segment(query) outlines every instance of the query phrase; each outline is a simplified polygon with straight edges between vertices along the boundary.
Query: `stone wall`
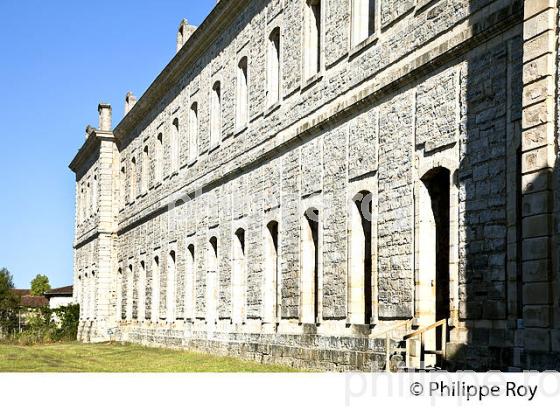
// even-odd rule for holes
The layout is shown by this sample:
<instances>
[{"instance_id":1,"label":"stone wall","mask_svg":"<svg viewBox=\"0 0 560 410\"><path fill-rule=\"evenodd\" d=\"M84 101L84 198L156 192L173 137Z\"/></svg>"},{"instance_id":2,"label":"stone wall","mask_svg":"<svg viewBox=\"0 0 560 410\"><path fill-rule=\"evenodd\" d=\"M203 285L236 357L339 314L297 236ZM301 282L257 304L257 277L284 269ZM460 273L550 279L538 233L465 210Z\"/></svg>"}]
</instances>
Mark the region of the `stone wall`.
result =
<instances>
[{"instance_id":1,"label":"stone wall","mask_svg":"<svg viewBox=\"0 0 560 410\"><path fill-rule=\"evenodd\" d=\"M520 368L528 365L519 310L523 280L518 273L521 209L520 156L523 80L523 2L512 0L379 1L375 34L351 49L349 1L322 1L323 42L320 75L303 79L302 60L303 5L302 1L251 1L241 14L221 15L228 27L203 51L196 49L196 31L174 60L189 52L200 55L176 75L174 80L148 92L114 131L113 193L106 198L114 204L114 248L108 274L107 324L116 340L186 347L323 369L363 369L384 358L384 350L370 350L385 327L421 316L418 299L420 283L419 196L421 179L430 170L441 166L451 171L450 282L450 360L454 366ZM365 190L374 193L374 216L371 238L375 289L371 324L349 325L349 208L353 195ZM302 323L302 262L304 212L311 207L319 211L318 323ZM265 322L269 280L263 243L268 222L279 222L277 308L274 323ZM281 99L270 107L266 100L268 34L277 26L281 32ZM237 229L244 230L244 322L233 323L233 246ZM240 127L235 117L237 64L243 56L248 58L249 123ZM76 271L91 270L99 253L88 225L77 225ZM217 80L221 85L221 138L217 147L210 147L210 94ZM196 155L189 152L189 108L198 104L198 138ZM84 326L101 318L86 313L91 286L78 283ZM172 169L171 126L179 120L179 170ZM78 174L78 187L89 178L89 171ZM171 251L175 252L175 269L168 269ZM219 3L214 13L234 7ZM162 136L161 163L155 156ZM81 168L95 170L90 159ZM213 237L217 243L216 264L213 253ZM161 181L156 178L158 166L163 170ZM190 260L189 247L194 247L194 260ZM480 354L491 348L493 357ZM134 158L136 174L129 172ZM209 312L215 297L215 312Z\"/></svg>"}]
</instances>

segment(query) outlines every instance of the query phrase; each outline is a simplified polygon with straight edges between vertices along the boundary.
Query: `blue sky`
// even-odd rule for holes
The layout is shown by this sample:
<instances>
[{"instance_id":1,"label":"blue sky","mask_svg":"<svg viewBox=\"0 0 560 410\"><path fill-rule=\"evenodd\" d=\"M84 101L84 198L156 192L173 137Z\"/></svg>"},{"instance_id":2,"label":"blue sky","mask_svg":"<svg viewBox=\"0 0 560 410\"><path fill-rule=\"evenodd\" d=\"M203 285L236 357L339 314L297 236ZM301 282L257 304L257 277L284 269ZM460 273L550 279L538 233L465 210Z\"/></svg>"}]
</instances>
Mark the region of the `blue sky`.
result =
<instances>
[{"instance_id":1,"label":"blue sky","mask_svg":"<svg viewBox=\"0 0 560 410\"><path fill-rule=\"evenodd\" d=\"M74 220L74 178L67 166L84 140L84 130L87 123L97 127L97 104L101 101L112 103L114 126L122 118L125 93L130 90L139 97L174 55L176 30L182 17L198 27L215 4L215 0L160 0L156 1L108 0L84 1L0 0L0 144L1 161L0 180L0 267L5 266L13 273L16 287L29 287L30 280L39 272L48 275L53 286L64 286L72 282L72 247Z\"/></svg>"}]
</instances>

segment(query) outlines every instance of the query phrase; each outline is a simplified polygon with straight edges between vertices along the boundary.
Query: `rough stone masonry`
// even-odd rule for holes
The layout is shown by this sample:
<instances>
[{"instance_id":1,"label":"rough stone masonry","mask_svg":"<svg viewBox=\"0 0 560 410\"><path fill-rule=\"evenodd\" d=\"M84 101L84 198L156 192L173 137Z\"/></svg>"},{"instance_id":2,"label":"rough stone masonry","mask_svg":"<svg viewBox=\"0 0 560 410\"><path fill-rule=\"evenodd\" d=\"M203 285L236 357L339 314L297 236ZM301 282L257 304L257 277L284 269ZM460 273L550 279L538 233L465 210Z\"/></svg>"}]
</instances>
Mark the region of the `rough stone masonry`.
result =
<instances>
[{"instance_id":1,"label":"rough stone masonry","mask_svg":"<svg viewBox=\"0 0 560 410\"><path fill-rule=\"evenodd\" d=\"M410 368L421 362L450 369L560 369L560 280L559 252L560 180L556 164L558 140L558 0L238 0L219 2L199 28L182 21L177 32L176 55L140 99L128 93L124 118L113 128L110 104L99 104L99 127L87 126L85 142L69 167L76 173L75 297L81 308L79 339L87 343L112 340L192 349L308 368L338 371L383 369L400 359Z\"/></svg>"}]
</instances>

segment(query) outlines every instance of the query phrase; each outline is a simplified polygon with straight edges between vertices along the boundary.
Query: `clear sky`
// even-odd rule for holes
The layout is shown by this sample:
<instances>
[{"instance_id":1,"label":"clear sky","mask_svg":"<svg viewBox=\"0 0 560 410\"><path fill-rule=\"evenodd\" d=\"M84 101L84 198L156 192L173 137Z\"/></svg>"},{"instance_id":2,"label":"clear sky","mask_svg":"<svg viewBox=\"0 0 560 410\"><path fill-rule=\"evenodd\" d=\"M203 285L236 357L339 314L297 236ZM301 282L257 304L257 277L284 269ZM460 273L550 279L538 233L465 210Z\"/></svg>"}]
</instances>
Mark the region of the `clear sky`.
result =
<instances>
[{"instance_id":1,"label":"clear sky","mask_svg":"<svg viewBox=\"0 0 560 410\"><path fill-rule=\"evenodd\" d=\"M29 287L30 280L38 273L47 274L54 288L72 283L72 249L74 218L74 179L68 165L84 140L84 131L87 124L97 125L97 106L100 101L112 103L114 126L122 118L125 93L130 90L139 97L174 55L176 32L182 17L198 27L215 4L216 0L102 0L88 1L66 0L0 0L0 266L8 268L14 276L16 287Z\"/></svg>"}]
</instances>

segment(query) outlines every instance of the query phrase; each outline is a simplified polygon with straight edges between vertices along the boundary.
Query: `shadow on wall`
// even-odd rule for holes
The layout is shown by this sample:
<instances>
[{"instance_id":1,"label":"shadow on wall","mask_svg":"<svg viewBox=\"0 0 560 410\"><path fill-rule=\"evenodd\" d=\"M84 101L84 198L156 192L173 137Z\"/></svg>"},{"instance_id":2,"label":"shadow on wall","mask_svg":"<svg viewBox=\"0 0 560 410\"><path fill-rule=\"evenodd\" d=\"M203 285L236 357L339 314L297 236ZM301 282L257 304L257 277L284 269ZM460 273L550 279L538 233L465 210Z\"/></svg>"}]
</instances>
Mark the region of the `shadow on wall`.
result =
<instances>
[{"instance_id":1,"label":"shadow on wall","mask_svg":"<svg viewBox=\"0 0 560 410\"><path fill-rule=\"evenodd\" d=\"M542 159L537 152L523 153L535 147L522 147L523 79L523 34L517 33L503 39L490 39L487 47L469 53L460 77L463 87L461 99L460 161L459 170L451 177L459 192L459 238L458 283L459 307L447 346L447 368L451 370L462 369L537 370L560 369L560 354L551 352L552 304L553 287L551 257L552 251L552 199L551 183L557 170L539 166ZM482 2L473 0L471 8L478 8ZM523 15L523 2L517 2L520 9Z\"/></svg>"}]
</instances>

